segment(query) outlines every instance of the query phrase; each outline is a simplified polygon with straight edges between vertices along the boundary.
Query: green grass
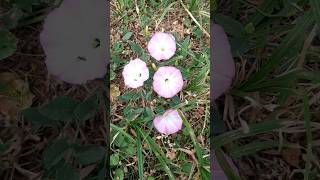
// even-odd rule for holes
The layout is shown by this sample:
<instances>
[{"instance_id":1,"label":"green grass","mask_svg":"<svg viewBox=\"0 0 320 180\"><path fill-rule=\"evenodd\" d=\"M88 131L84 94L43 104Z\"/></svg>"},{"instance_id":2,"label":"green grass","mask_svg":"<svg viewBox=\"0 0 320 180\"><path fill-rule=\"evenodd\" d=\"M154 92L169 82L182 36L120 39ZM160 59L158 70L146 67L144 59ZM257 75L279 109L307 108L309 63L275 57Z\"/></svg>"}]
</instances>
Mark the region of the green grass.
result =
<instances>
[{"instance_id":1,"label":"green grass","mask_svg":"<svg viewBox=\"0 0 320 180\"><path fill-rule=\"evenodd\" d=\"M319 118L317 114L320 100L310 102L320 90L319 74L320 70L319 65L319 21L320 7L318 1L313 0L307 1L300 0L277 2L270 0L263 0L259 5L243 0L237 0L227 6L217 8L213 15L217 23L221 24L229 35L233 53L238 64L238 72L233 87L227 95L229 99L228 104L224 105L222 99L217 100L218 111L225 116L217 116L217 126L222 127L222 117L228 126L228 130L212 138L211 142L216 150L225 149L237 162L248 167L239 166L242 179L253 178L265 179L270 178L277 178L318 179L320 174L318 156L313 145L319 135ZM297 155L299 163L297 168L288 162L281 153L285 149L289 150L300 149L301 153ZM234 178L228 168L220 157L221 163L229 176ZM247 16L240 19L241 14L250 12ZM247 164L254 159L255 164ZM288 167L290 172L284 173ZM218 13L224 11L224 16Z\"/></svg>"},{"instance_id":2,"label":"green grass","mask_svg":"<svg viewBox=\"0 0 320 180\"><path fill-rule=\"evenodd\" d=\"M209 122L209 81L210 61L208 32L209 32L209 7L207 2L166 0L162 1L145 1L120 0L111 2L111 53L112 57L111 70L111 86L115 87L120 90L114 94L121 94L113 97L111 105L111 112L115 112L111 117L112 140L111 147L112 154L118 154L120 158L117 164L113 165L110 172L114 179L123 177L118 176L117 172L121 171L125 172L124 179L166 179L187 178L192 179L198 177L209 180L209 132L208 128ZM181 93L168 100L159 97L152 91L152 76L156 68L170 64L180 69L187 84ZM177 52L169 61L157 62L147 53L146 45L154 31L164 31L172 33L175 37L177 42ZM135 58L139 58L146 62L150 72L149 78L143 87L134 90L125 88L121 74L124 65L130 60ZM184 129L174 136L163 136L157 132L152 123L155 116L160 115L168 108L179 109L184 120ZM131 154L127 152L128 146L132 146L135 151ZM199 144L198 136L203 135L204 144ZM175 153L174 157L170 159L168 153Z\"/></svg>"}]
</instances>

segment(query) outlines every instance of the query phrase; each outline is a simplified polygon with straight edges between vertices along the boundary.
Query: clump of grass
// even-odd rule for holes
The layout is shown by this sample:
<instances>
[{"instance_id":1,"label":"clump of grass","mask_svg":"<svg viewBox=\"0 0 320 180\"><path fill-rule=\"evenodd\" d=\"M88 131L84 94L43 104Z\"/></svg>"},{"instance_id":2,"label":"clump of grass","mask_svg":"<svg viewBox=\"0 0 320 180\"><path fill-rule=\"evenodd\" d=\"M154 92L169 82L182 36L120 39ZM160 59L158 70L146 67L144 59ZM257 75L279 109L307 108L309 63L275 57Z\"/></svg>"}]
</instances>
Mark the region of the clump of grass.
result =
<instances>
[{"instance_id":1,"label":"clump of grass","mask_svg":"<svg viewBox=\"0 0 320 180\"><path fill-rule=\"evenodd\" d=\"M216 21L223 26L229 35L234 55L237 62L237 76L234 83L234 88L222 99L217 101L218 110L222 116L217 121L226 121L227 131L212 138L212 145L217 149L223 147L236 161L243 179L253 178L264 179L280 178L285 179L319 179L319 164L317 146L313 144L319 140L319 117L317 112L319 105L317 95L320 91L319 86L319 62L314 60L320 57L319 53L314 53L313 49L319 49L319 41L317 37L319 28L319 16L320 10L315 1L303 1L299 0L292 2L277 2L265 0L255 4L240 0L238 1L225 1L220 3L217 12L223 12L224 16L218 13L213 15Z\"/></svg>"}]
</instances>

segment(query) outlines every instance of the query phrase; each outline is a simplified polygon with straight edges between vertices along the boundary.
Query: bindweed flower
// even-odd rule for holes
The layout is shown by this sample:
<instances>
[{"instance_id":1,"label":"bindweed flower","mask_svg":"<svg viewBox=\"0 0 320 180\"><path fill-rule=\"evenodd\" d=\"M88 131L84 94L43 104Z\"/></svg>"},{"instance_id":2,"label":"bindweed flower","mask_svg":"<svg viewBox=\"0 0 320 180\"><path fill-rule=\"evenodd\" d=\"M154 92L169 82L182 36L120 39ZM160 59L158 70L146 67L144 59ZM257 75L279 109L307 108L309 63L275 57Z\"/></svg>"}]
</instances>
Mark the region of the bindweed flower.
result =
<instances>
[{"instance_id":1,"label":"bindweed flower","mask_svg":"<svg viewBox=\"0 0 320 180\"><path fill-rule=\"evenodd\" d=\"M167 60L171 58L174 54L176 50L176 44L174 36L168 33L160 32L156 32L151 38L147 46L150 55L158 61L163 60Z\"/></svg>"},{"instance_id":2,"label":"bindweed flower","mask_svg":"<svg viewBox=\"0 0 320 180\"><path fill-rule=\"evenodd\" d=\"M213 59L212 65L212 69L213 75L211 76L212 80L211 86L213 90L213 92L211 95L213 99L215 99L222 95L223 93L229 89L232 83L232 81L235 75L235 64L232 56L231 49L228 39L227 35L222 27L216 24L215 23L212 27L213 41L213 47L211 48L211 52Z\"/></svg>"},{"instance_id":3,"label":"bindweed flower","mask_svg":"<svg viewBox=\"0 0 320 180\"><path fill-rule=\"evenodd\" d=\"M89 1L85 0L64 0L59 7L50 12L46 18L40 36L40 41L46 56L45 62L49 74L63 81L73 84L82 84L97 78L103 78L107 71L107 63L106 58L108 53L106 50L107 46L105 39L107 38L106 31L106 16L104 8L107 6L107 2L104 0Z\"/></svg>"},{"instance_id":4,"label":"bindweed flower","mask_svg":"<svg viewBox=\"0 0 320 180\"><path fill-rule=\"evenodd\" d=\"M169 109L171 110L167 110L162 116L158 116L154 119L153 123L156 129L161 133L167 135L173 134L177 132L182 129L182 120L177 110L175 110Z\"/></svg>"},{"instance_id":5,"label":"bindweed flower","mask_svg":"<svg viewBox=\"0 0 320 180\"><path fill-rule=\"evenodd\" d=\"M122 74L126 85L131 88L137 88L141 86L143 86L145 80L146 81L149 77L149 71L145 62L140 59L136 58L138 59L132 60L126 65L124 67Z\"/></svg>"},{"instance_id":6,"label":"bindweed flower","mask_svg":"<svg viewBox=\"0 0 320 180\"><path fill-rule=\"evenodd\" d=\"M181 91L183 86L183 80L182 75L179 69L176 68L171 66L163 66L158 69L155 73L153 79L153 88L156 93L161 96L165 98L171 98Z\"/></svg>"}]
</instances>

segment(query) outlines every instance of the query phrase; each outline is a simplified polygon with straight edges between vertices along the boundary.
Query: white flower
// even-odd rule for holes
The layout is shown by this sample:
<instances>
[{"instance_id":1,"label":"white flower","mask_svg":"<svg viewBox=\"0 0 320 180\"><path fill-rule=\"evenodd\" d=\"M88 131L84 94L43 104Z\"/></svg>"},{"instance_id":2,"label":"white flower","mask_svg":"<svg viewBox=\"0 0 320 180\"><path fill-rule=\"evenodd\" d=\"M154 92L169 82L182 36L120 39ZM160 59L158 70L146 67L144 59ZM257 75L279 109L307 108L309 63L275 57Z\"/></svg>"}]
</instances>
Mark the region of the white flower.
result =
<instances>
[{"instance_id":1,"label":"white flower","mask_svg":"<svg viewBox=\"0 0 320 180\"><path fill-rule=\"evenodd\" d=\"M103 0L64 0L60 6L52 11L47 17L44 24L43 29L40 35L40 40L46 55L46 64L48 71L48 73L66 82L77 84L81 84L96 78L102 78L105 74L107 70L107 58L106 60L108 49L106 48L107 30L107 16L105 9L107 6L107 1Z\"/></svg>"},{"instance_id":2,"label":"white flower","mask_svg":"<svg viewBox=\"0 0 320 180\"><path fill-rule=\"evenodd\" d=\"M163 66L158 69L155 73L153 79L153 88L156 93L161 96L165 98L171 98L181 91L183 87L183 78L181 73L180 70L172 66Z\"/></svg>"},{"instance_id":3,"label":"white flower","mask_svg":"<svg viewBox=\"0 0 320 180\"><path fill-rule=\"evenodd\" d=\"M163 60L167 60L171 58L175 53L176 49L176 44L174 36L172 34L161 32L156 32L152 37L149 42L147 46L150 55L158 61Z\"/></svg>"},{"instance_id":4,"label":"white flower","mask_svg":"<svg viewBox=\"0 0 320 180\"><path fill-rule=\"evenodd\" d=\"M143 86L145 80L146 81L149 77L149 71L147 67L145 62L140 59L134 59L136 60L132 60L126 65L125 65L122 73L124 80L125 84L129 87L132 88L136 88L142 86Z\"/></svg>"}]
</instances>

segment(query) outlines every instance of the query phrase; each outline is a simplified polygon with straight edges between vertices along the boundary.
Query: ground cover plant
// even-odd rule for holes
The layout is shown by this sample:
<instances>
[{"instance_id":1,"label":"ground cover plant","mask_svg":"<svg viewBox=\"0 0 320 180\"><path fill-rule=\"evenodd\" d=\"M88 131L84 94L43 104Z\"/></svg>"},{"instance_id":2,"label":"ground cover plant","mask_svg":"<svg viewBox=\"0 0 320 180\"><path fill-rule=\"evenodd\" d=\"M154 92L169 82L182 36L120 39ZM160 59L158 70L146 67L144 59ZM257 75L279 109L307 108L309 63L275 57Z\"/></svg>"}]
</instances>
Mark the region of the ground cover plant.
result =
<instances>
[{"instance_id":1,"label":"ground cover plant","mask_svg":"<svg viewBox=\"0 0 320 180\"><path fill-rule=\"evenodd\" d=\"M114 0L111 4L111 62L110 66L111 124L111 154L110 158L111 174L114 179L210 179L209 144L209 76L210 72L209 29L209 1L152 1ZM163 43L167 46L161 47L156 46ZM159 42L159 39L166 39L166 42ZM165 123L170 120L171 124Z\"/></svg>"},{"instance_id":2,"label":"ground cover plant","mask_svg":"<svg viewBox=\"0 0 320 180\"><path fill-rule=\"evenodd\" d=\"M232 53L236 62L236 75L231 89L222 97L216 100L216 111L213 123L213 131L217 134L210 140L217 155L217 159L230 179L319 179L320 170L319 161L320 150L319 145L319 124L320 120L319 111L319 86L320 68L319 64L320 16L320 6L319 1L311 0L285 0L279 1L265 0L253 1L239 0L217 1L216 9L213 13L213 20L224 28L229 37ZM222 155L222 150L231 157L239 171L240 177L228 165Z\"/></svg>"}]
</instances>

